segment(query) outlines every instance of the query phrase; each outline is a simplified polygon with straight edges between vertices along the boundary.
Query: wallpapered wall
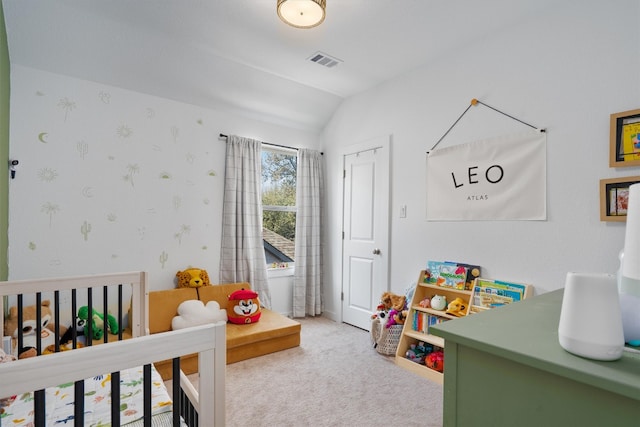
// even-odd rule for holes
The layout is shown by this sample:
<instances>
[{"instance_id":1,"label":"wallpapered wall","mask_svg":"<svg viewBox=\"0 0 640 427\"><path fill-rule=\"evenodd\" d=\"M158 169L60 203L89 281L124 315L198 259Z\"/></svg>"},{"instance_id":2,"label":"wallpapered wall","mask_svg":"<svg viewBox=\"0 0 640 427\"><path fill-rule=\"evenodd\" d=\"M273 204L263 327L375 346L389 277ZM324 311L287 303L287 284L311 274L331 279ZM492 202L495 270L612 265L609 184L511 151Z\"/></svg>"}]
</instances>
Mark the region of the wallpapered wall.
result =
<instances>
[{"instance_id":1,"label":"wallpapered wall","mask_svg":"<svg viewBox=\"0 0 640 427\"><path fill-rule=\"evenodd\" d=\"M149 271L154 288L173 288L175 272L191 265L207 269L215 282L218 276L221 212L225 145L218 138L224 118L212 111L160 98L13 65L11 80L11 110L10 157L20 161L15 178L10 181L9 222L9 278L14 279L136 270Z\"/></svg>"}]
</instances>

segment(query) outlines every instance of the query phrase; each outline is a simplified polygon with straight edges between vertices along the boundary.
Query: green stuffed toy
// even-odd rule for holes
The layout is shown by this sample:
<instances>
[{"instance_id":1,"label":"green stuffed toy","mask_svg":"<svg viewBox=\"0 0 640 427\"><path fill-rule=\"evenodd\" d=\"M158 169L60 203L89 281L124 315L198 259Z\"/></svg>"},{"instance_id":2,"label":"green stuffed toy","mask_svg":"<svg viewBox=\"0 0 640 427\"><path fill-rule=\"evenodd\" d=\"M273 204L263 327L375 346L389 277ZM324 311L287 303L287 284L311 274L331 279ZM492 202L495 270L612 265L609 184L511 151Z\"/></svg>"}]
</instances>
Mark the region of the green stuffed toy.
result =
<instances>
[{"instance_id":1,"label":"green stuffed toy","mask_svg":"<svg viewBox=\"0 0 640 427\"><path fill-rule=\"evenodd\" d=\"M96 340L100 340L104 335L105 330L104 325L105 327L104 315L98 312L94 309L92 309L91 324L91 329L92 339ZM89 319L87 306L81 306L78 311L78 318L84 321L84 330L86 336L88 333L88 321ZM119 330L118 324L114 316L107 314L107 330L113 334L117 334Z\"/></svg>"}]
</instances>

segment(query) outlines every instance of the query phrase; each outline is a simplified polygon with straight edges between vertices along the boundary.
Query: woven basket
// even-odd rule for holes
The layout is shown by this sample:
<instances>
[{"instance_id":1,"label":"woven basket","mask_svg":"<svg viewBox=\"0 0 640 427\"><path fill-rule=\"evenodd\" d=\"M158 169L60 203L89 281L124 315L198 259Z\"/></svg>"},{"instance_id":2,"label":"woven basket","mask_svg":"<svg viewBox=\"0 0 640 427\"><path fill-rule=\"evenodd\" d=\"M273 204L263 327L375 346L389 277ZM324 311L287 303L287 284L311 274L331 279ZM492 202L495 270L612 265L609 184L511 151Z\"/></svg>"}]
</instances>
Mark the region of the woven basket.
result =
<instances>
[{"instance_id":1,"label":"woven basket","mask_svg":"<svg viewBox=\"0 0 640 427\"><path fill-rule=\"evenodd\" d=\"M371 330L371 335L374 347L378 353L385 355L395 355L396 351L402 332L403 325L398 325L398 324L390 326L389 328L385 327L385 322L381 323L377 318L372 321Z\"/></svg>"}]
</instances>

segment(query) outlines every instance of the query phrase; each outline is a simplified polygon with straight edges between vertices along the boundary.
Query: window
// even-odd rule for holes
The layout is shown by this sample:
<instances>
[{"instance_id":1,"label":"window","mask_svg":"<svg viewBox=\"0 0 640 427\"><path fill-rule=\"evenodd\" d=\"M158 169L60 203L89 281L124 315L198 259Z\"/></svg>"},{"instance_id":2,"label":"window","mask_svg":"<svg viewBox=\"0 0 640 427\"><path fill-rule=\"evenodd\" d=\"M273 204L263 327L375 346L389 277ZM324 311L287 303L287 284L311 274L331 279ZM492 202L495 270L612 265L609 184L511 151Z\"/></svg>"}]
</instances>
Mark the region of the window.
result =
<instances>
[{"instance_id":1,"label":"window","mask_svg":"<svg viewBox=\"0 0 640 427\"><path fill-rule=\"evenodd\" d=\"M295 260L296 195L297 153L292 150L270 148L263 146L261 164L262 162L262 193L263 215L263 240L267 266L273 268L290 267Z\"/></svg>"}]
</instances>

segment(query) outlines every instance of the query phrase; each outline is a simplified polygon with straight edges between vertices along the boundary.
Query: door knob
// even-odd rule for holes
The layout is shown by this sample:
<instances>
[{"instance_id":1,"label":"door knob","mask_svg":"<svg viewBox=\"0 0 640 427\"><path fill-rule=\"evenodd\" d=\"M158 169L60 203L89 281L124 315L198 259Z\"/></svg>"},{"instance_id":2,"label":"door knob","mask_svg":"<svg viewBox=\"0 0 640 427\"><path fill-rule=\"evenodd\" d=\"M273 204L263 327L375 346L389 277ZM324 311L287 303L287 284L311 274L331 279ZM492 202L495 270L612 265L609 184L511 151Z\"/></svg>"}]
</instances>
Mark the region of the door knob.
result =
<instances>
[{"instance_id":1,"label":"door knob","mask_svg":"<svg viewBox=\"0 0 640 427\"><path fill-rule=\"evenodd\" d=\"M381 253L380 249L377 248L373 250L373 254L375 255L379 255Z\"/></svg>"}]
</instances>

